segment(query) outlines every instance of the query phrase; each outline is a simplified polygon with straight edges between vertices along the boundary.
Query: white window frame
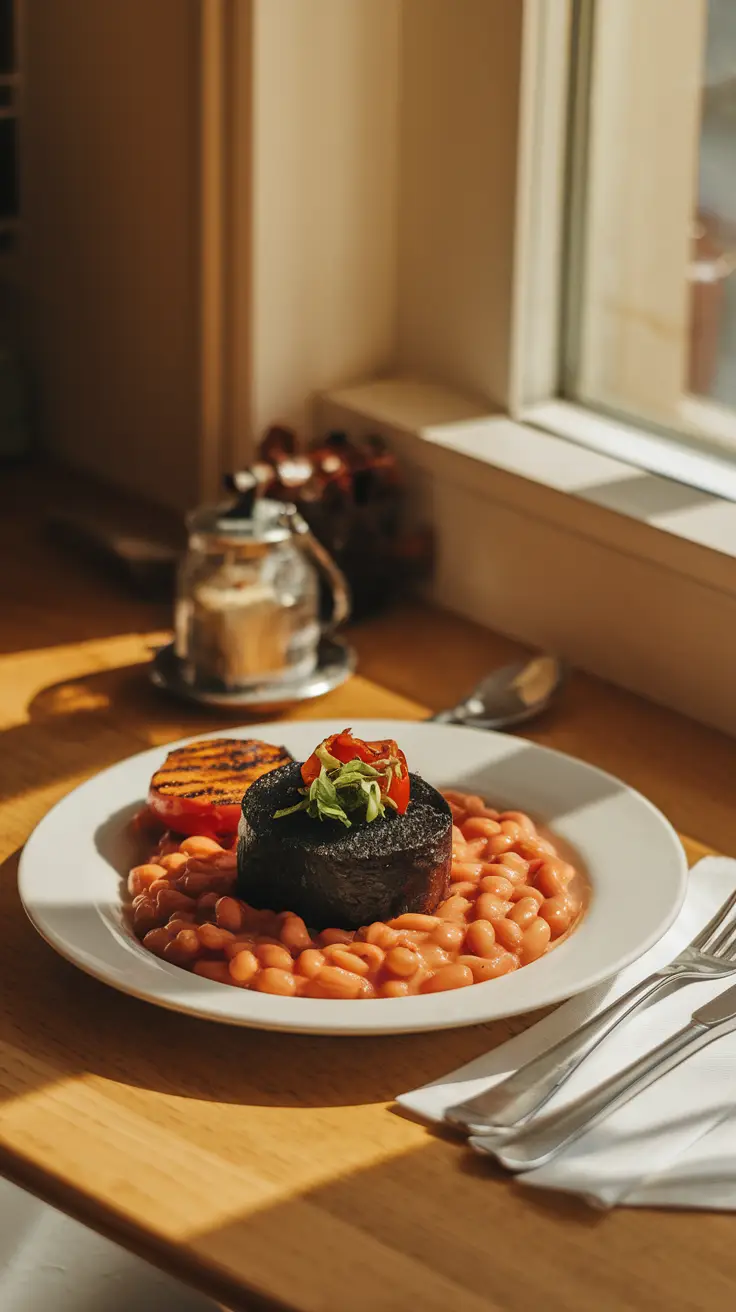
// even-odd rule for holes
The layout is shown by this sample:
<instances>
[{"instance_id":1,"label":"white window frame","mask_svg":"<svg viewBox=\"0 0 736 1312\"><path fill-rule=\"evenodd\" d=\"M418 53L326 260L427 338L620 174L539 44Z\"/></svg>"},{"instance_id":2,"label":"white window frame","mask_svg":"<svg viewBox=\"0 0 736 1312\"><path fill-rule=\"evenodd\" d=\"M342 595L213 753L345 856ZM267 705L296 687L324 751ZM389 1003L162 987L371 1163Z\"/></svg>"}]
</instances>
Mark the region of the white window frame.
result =
<instances>
[{"instance_id":1,"label":"white window frame","mask_svg":"<svg viewBox=\"0 0 736 1312\"><path fill-rule=\"evenodd\" d=\"M736 465L720 451L736 447L736 413L705 398L688 395L682 386L689 346L687 275L693 207L693 178L699 131L699 93L707 0L683 0L676 25L668 24L669 0L596 0L527 2L524 59L513 360L514 368L510 412L516 418L646 470L736 502ZM584 279L589 307L585 329L561 330L563 297L579 300ZM622 63L632 49L651 62L646 79L632 69L624 115L621 111ZM605 398L626 395L632 412L648 417L651 427L606 411ZM572 25L577 40L591 48L591 62L571 68ZM666 31L666 58L657 63L649 58ZM699 436L696 442L667 433L681 424ZM634 127L642 140L641 152L625 151ZM561 284L565 245L567 249L567 289ZM640 186L643 167L650 173L646 195ZM600 81L591 97L589 66ZM618 141L622 162L609 167ZM572 158L566 157L570 132L575 140ZM589 148L592 177L585 176ZM627 173L632 185L620 186Z\"/></svg>"}]
</instances>

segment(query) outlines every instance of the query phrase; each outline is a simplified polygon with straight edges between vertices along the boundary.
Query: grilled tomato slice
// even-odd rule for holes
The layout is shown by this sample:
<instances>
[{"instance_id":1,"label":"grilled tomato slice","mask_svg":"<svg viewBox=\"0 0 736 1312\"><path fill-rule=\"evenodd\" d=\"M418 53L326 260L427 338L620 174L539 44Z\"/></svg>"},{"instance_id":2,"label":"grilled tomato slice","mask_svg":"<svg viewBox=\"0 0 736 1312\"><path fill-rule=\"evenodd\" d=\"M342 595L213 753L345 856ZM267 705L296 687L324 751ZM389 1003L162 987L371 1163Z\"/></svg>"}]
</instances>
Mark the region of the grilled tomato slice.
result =
<instances>
[{"instance_id":1,"label":"grilled tomato slice","mask_svg":"<svg viewBox=\"0 0 736 1312\"><path fill-rule=\"evenodd\" d=\"M177 833L202 835L215 838L236 833L240 818L242 797L251 783L264 774L292 761L292 757L285 749L258 740L215 738L193 743L170 751L163 766L152 775L147 801L149 809L165 827Z\"/></svg>"}]
</instances>

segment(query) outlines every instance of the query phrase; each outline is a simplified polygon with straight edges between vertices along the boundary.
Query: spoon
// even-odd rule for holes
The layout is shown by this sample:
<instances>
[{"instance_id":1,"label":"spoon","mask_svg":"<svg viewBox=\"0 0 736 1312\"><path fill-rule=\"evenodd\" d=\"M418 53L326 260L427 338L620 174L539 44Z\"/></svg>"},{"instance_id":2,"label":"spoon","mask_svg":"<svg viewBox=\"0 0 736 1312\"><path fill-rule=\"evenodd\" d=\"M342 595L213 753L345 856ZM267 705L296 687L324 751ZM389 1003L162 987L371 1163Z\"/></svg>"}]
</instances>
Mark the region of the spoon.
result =
<instances>
[{"instance_id":1,"label":"spoon","mask_svg":"<svg viewBox=\"0 0 736 1312\"><path fill-rule=\"evenodd\" d=\"M463 724L472 727L498 730L522 723L541 713L550 703L564 681L566 671L561 661L552 656L540 655L526 661L516 662L495 670L483 678L469 695L454 707L439 712L430 718L433 722Z\"/></svg>"}]
</instances>

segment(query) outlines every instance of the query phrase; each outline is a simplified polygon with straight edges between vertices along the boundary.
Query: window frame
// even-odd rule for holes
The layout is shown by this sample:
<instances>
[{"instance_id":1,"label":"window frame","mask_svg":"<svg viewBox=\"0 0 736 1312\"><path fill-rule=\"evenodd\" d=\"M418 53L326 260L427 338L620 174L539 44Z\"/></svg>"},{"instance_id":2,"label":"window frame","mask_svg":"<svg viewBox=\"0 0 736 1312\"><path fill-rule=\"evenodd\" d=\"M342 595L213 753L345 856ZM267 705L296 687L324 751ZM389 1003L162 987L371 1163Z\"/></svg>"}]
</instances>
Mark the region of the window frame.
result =
<instances>
[{"instance_id":1,"label":"window frame","mask_svg":"<svg viewBox=\"0 0 736 1312\"><path fill-rule=\"evenodd\" d=\"M595 0L527 0L524 38L513 349L513 378L509 408L511 416L660 476L684 482L716 496L736 501L736 467L723 451L736 449L736 415L723 406L673 387L689 346L688 317L683 311L677 315L677 332L668 335L669 360L652 363L661 380L661 420L635 418L592 398L596 390L590 346L583 348L581 301L584 277L595 276L596 250L589 229L587 158L591 137L590 107L599 120L608 116L590 99L596 49L594 15L607 17L608 10L595 9ZM682 264L655 264L648 287L633 277L622 298L634 306L629 321L653 317L659 286L674 277L686 303L687 241L683 232ZM615 0L614 21L623 26L646 12L650 37L656 23L653 9L635 8L636 0ZM705 0L689 0L692 30L681 54L698 59L698 46L691 39L705 19ZM631 227L650 237L651 213L633 215ZM664 423L665 413L686 419L692 432L678 432ZM598 29L597 57L612 46L610 31ZM686 196L680 195L681 227L691 219ZM583 55L573 58L572 44L583 46ZM673 213L669 198L662 198L663 209ZM623 322L618 324L619 335L628 330ZM668 0L650 0L652 7Z\"/></svg>"}]
</instances>

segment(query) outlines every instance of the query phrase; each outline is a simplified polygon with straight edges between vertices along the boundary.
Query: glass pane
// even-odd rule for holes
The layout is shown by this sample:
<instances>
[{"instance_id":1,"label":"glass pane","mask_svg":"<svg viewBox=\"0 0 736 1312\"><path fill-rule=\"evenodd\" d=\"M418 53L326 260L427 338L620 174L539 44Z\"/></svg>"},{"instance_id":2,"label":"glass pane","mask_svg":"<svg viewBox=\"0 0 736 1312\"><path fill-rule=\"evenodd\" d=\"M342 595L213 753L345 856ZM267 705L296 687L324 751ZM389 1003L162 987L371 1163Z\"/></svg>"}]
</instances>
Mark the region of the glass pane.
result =
<instances>
[{"instance_id":1,"label":"glass pane","mask_svg":"<svg viewBox=\"0 0 736 1312\"><path fill-rule=\"evenodd\" d=\"M710 0L704 66L704 80L700 139L698 200L694 226L691 270L689 390L736 409L736 211L736 5L733 0Z\"/></svg>"},{"instance_id":2,"label":"glass pane","mask_svg":"<svg viewBox=\"0 0 736 1312\"><path fill-rule=\"evenodd\" d=\"M578 42L577 137L572 141L573 181L569 251L565 393L581 403L731 461L736 458L736 0L579 0L581 13L592 15Z\"/></svg>"}]
</instances>

